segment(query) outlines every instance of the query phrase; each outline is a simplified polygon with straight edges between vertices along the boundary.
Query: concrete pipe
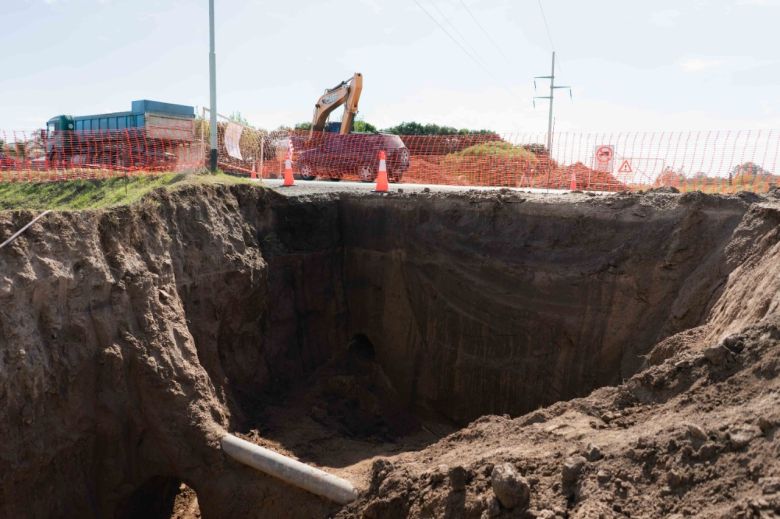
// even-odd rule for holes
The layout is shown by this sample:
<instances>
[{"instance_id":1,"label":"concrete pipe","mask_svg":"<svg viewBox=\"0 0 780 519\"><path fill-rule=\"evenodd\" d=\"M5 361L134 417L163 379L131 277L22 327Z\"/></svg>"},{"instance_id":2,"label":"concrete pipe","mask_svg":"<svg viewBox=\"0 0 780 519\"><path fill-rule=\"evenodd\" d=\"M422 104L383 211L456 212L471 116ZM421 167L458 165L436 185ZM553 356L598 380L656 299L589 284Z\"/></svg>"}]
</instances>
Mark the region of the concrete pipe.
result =
<instances>
[{"instance_id":1,"label":"concrete pipe","mask_svg":"<svg viewBox=\"0 0 780 519\"><path fill-rule=\"evenodd\" d=\"M232 458L242 463L295 486L340 504L346 504L356 499L357 492L352 484L348 481L265 448L239 438L227 433L221 440L222 449Z\"/></svg>"}]
</instances>

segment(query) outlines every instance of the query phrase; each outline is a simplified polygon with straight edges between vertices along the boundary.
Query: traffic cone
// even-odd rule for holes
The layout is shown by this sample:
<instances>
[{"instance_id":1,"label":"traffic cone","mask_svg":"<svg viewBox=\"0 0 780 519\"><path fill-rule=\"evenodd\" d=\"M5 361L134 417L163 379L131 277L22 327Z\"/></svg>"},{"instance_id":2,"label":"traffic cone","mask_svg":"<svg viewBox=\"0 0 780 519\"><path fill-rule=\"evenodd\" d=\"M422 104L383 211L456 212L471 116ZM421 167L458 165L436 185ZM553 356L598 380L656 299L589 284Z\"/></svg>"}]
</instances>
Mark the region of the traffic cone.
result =
<instances>
[{"instance_id":1,"label":"traffic cone","mask_svg":"<svg viewBox=\"0 0 780 519\"><path fill-rule=\"evenodd\" d=\"M292 167L293 146L291 142L288 149L287 157L285 161L284 180L282 187L290 187L294 185L294 181Z\"/></svg>"},{"instance_id":2,"label":"traffic cone","mask_svg":"<svg viewBox=\"0 0 780 519\"><path fill-rule=\"evenodd\" d=\"M292 167L292 162L288 157L285 161L284 180L282 187L290 187L294 185L294 181Z\"/></svg>"},{"instance_id":3,"label":"traffic cone","mask_svg":"<svg viewBox=\"0 0 780 519\"><path fill-rule=\"evenodd\" d=\"M572 171L570 185L570 190L573 191L577 190L576 174L573 168Z\"/></svg>"},{"instance_id":4,"label":"traffic cone","mask_svg":"<svg viewBox=\"0 0 780 519\"><path fill-rule=\"evenodd\" d=\"M379 168L376 183L375 192L388 192L389 189L386 162L386 155L384 150L379 152Z\"/></svg>"}]
</instances>

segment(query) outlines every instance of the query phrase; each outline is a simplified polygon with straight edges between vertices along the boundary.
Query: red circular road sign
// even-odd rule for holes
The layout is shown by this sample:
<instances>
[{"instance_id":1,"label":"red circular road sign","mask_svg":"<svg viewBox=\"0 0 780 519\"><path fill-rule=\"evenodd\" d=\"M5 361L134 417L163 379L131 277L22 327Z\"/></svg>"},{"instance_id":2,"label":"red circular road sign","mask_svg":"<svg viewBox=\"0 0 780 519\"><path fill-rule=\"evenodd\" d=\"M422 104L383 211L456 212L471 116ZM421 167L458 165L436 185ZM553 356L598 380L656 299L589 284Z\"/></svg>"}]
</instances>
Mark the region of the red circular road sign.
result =
<instances>
[{"instance_id":1,"label":"red circular road sign","mask_svg":"<svg viewBox=\"0 0 780 519\"><path fill-rule=\"evenodd\" d=\"M613 150L611 146L603 146L597 147L596 156L597 161L604 164L609 163L612 159L613 154Z\"/></svg>"}]
</instances>

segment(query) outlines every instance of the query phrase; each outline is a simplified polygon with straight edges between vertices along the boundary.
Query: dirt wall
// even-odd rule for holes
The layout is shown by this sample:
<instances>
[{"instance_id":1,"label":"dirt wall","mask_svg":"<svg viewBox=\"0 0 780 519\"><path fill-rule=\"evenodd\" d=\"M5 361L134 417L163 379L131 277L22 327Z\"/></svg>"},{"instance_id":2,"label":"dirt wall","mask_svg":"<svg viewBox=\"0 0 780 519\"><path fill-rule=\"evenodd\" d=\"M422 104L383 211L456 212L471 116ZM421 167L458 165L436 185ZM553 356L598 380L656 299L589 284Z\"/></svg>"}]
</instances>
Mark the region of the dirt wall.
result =
<instances>
[{"instance_id":1,"label":"dirt wall","mask_svg":"<svg viewBox=\"0 0 780 519\"><path fill-rule=\"evenodd\" d=\"M595 387L615 383L637 371L647 350L661 338L700 323L712 295L729 273L722 254L746 207L738 201L695 197L655 199L632 196L605 201L596 200L570 204L552 204L510 196L506 199L433 197L428 200L346 199L341 204L345 253L344 265L350 333L365 332L375 344L381 363L409 403L429 408L460 424L485 414L519 414L556 401L586 394Z\"/></svg>"},{"instance_id":2,"label":"dirt wall","mask_svg":"<svg viewBox=\"0 0 780 519\"><path fill-rule=\"evenodd\" d=\"M172 506L171 493L182 480L196 490L204 517L246 516L284 507L298 514L324 514L330 505L228 461L218 447L218 439L241 415L239 404L243 395L268 384L263 359L262 319L267 301L266 265L259 252L254 226L249 226L237 208L242 192L207 188L170 194L162 192L133 207L102 212L52 213L0 254L0 438L0 517L154 517ZM32 217L27 213L2 213L0 227L5 237ZM265 200L255 192L247 206L250 215L263 210Z\"/></svg>"}]
</instances>

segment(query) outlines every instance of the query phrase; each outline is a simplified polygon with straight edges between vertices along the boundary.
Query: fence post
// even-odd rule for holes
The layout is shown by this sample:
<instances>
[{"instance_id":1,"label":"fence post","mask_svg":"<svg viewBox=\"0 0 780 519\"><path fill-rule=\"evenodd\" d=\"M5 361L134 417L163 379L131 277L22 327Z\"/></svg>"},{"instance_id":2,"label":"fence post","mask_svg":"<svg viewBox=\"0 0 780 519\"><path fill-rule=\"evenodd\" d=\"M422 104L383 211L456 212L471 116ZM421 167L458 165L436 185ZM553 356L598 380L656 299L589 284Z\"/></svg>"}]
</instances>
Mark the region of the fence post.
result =
<instances>
[{"instance_id":1,"label":"fence post","mask_svg":"<svg viewBox=\"0 0 780 519\"><path fill-rule=\"evenodd\" d=\"M261 179L263 178L264 164L264 136L261 135L260 157L260 163L259 178Z\"/></svg>"}]
</instances>

